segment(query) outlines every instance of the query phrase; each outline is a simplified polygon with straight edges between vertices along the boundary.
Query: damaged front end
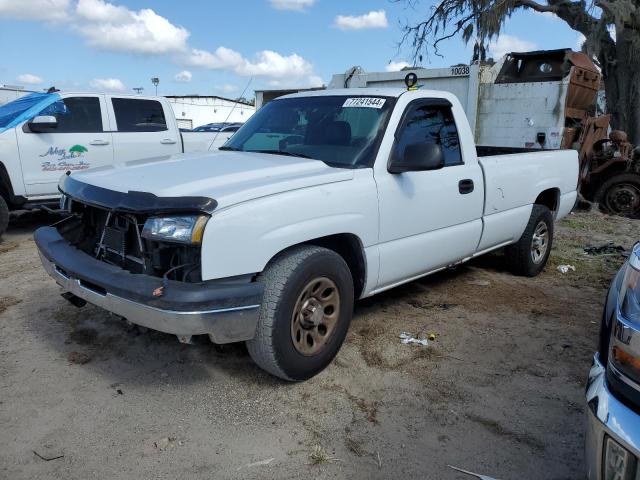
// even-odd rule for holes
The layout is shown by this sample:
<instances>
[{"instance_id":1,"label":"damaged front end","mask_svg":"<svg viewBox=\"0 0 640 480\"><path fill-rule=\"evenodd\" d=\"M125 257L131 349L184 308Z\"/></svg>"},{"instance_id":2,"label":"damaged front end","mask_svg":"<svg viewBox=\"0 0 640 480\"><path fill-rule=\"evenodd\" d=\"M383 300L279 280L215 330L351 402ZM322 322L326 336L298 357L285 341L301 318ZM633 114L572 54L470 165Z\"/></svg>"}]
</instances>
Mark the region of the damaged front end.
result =
<instances>
[{"instance_id":1,"label":"damaged front end","mask_svg":"<svg viewBox=\"0 0 640 480\"><path fill-rule=\"evenodd\" d=\"M71 298L77 306L86 301L123 317L136 324L175 335L182 341L189 341L192 335L207 334L216 344L247 340L253 337L262 295L262 286L250 275L228 279L202 280L201 245L206 224L217 204L214 200L203 197L160 197L144 192L117 192L86 184L67 176L61 181L62 205L70 215L53 226L39 228L34 236L44 268L64 288L67 299Z\"/></svg>"}]
</instances>

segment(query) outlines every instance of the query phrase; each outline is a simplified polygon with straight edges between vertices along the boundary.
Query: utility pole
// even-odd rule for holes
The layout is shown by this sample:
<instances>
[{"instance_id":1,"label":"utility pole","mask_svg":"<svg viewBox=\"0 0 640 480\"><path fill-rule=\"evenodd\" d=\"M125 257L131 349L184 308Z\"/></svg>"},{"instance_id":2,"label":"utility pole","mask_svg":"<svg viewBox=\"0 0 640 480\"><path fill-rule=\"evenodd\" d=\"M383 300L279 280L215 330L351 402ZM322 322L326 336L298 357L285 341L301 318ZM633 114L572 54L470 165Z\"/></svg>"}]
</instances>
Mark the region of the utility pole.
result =
<instances>
[{"instance_id":1,"label":"utility pole","mask_svg":"<svg viewBox=\"0 0 640 480\"><path fill-rule=\"evenodd\" d=\"M159 78L157 77L153 77L151 78L151 82L155 87L155 93L157 97L158 91L158 86L160 82Z\"/></svg>"},{"instance_id":2,"label":"utility pole","mask_svg":"<svg viewBox=\"0 0 640 480\"><path fill-rule=\"evenodd\" d=\"M144 89L143 87L134 87L133 89L136 93L136 94L140 95Z\"/></svg>"}]
</instances>

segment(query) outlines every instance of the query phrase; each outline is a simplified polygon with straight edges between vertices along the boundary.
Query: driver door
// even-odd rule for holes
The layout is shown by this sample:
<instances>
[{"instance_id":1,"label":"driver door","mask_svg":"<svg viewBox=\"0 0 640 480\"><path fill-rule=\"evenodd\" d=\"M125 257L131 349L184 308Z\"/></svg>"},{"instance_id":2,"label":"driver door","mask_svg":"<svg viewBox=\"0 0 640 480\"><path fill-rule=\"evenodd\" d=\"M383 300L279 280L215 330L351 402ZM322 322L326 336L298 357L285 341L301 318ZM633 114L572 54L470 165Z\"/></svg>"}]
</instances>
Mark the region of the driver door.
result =
<instances>
[{"instance_id":1,"label":"driver door","mask_svg":"<svg viewBox=\"0 0 640 480\"><path fill-rule=\"evenodd\" d=\"M16 128L17 139L26 192L28 197L40 196L49 197L58 195L58 183L61 176L68 171L76 171L113 163L113 149L110 132L104 130L108 122L103 95L74 95L61 100L66 108L66 113L56 113L57 127L50 132L36 133L30 131L28 123Z\"/></svg>"}]
</instances>

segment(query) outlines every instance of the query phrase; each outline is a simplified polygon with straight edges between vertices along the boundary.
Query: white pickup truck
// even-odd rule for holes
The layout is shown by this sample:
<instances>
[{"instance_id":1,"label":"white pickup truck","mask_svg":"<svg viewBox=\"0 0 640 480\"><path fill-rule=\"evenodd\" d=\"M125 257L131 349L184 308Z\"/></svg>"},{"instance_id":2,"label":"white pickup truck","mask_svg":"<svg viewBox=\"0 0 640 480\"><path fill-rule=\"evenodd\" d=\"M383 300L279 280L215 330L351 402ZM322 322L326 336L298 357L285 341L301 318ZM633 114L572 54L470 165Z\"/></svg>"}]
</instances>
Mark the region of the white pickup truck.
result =
<instances>
[{"instance_id":1,"label":"white pickup truck","mask_svg":"<svg viewBox=\"0 0 640 480\"><path fill-rule=\"evenodd\" d=\"M163 156L184 152L207 151L216 133L180 133L171 105L166 98L88 93L66 93L32 93L0 107L0 236L7 227L10 210L29 209L59 203L58 181L63 173L145 158Z\"/></svg>"},{"instance_id":2,"label":"white pickup truck","mask_svg":"<svg viewBox=\"0 0 640 480\"><path fill-rule=\"evenodd\" d=\"M245 341L253 361L273 375L297 382L319 373L336 355L347 333L355 301L503 247L515 274L534 276L544 268L552 245L554 221L566 215L575 204L579 162L575 151L550 151L493 155L476 149L470 128L458 99L452 94L430 90L353 89L309 92L278 98L261 109L217 152L109 165L64 176L59 184L70 217L55 226L39 228L34 235L45 270L63 287L65 297L78 306L90 302L145 327L177 335L182 342L190 342L192 335L207 334L214 343Z\"/></svg>"}]
</instances>

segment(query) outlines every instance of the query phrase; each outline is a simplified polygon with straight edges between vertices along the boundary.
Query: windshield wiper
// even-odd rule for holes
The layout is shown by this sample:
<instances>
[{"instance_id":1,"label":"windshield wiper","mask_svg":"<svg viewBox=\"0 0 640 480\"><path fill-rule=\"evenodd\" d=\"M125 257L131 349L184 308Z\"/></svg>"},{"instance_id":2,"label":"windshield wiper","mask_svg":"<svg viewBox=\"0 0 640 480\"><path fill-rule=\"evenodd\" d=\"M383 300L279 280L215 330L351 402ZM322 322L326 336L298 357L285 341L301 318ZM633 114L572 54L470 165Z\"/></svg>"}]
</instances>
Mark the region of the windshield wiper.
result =
<instances>
[{"instance_id":1,"label":"windshield wiper","mask_svg":"<svg viewBox=\"0 0 640 480\"><path fill-rule=\"evenodd\" d=\"M227 151L244 151L241 149L236 147L226 146L222 146L218 148L218 150Z\"/></svg>"},{"instance_id":2,"label":"windshield wiper","mask_svg":"<svg viewBox=\"0 0 640 480\"><path fill-rule=\"evenodd\" d=\"M305 154L286 151L278 150L250 150L246 152L256 153L275 154L279 155L296 157L303 158L312 159L314 158Z\"/></svg>"}]
</instances>

